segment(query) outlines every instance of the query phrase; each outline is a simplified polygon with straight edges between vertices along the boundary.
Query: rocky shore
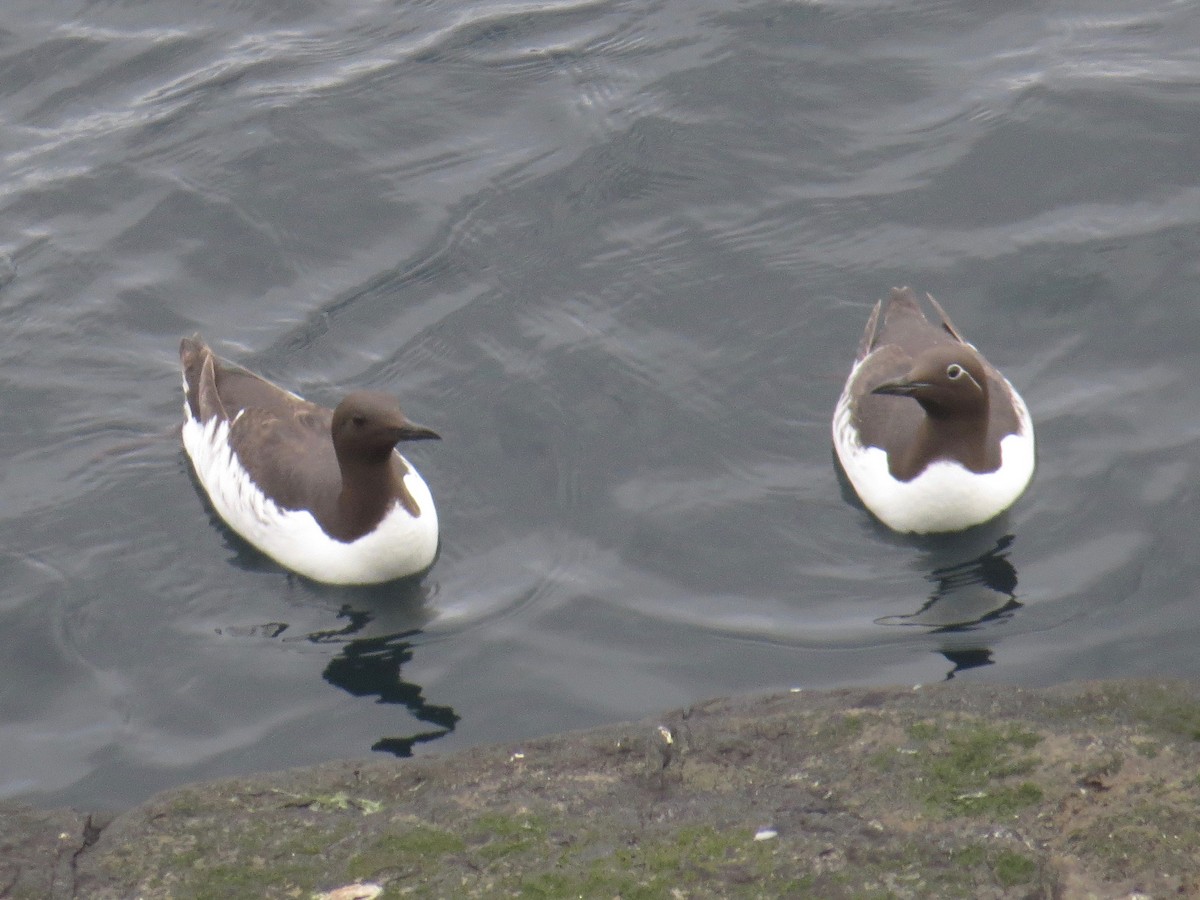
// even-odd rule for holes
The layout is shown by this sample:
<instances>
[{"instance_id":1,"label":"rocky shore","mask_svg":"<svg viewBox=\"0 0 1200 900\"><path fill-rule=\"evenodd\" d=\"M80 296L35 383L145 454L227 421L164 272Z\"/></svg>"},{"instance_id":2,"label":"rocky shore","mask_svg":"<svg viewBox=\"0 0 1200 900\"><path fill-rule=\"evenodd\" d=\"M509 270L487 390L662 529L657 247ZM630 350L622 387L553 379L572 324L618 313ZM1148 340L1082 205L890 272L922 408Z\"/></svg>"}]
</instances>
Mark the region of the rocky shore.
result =
<instances>
[{"instance_id":1,"label":"rocky shore","mask_svg":"<svg viewBox=\"0 0 1200 900\"><path fill-rule=\"evenodd\" d=\"M1101 682L1038 690L950 683L938 686L808 692L717 700L644 721L417 759L344 762L177 788L119 815L0 806L0 898L242 898L511 897L1128 898L1200 896L1200 692L1181 682Z\"/></svg>"}]
</instances>

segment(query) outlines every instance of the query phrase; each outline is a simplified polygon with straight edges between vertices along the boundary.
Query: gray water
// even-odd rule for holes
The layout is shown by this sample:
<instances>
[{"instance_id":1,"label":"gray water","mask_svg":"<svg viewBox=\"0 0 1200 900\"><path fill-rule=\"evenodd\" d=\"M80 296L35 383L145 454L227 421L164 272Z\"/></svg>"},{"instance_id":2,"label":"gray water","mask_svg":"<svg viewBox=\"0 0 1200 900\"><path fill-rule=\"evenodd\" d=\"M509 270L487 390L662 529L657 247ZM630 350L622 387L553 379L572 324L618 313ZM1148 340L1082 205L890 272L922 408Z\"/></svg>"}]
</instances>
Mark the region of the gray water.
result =
<instances>
[{"instance_id":1,"label":"gray water","mask_svg":"<svg viewBox=\"0 0 1200 900\"><path fill-rule=\"evenodd\" d=\"M1200 301L1200 7L1163 0L1022 3L749 2L158 2L5 3L0 26L0 795L46 804L121 806L183 781L375 753L422 753L618 720L735 692L959 679L1037 685L1090 677L1199 676ZM178 338L198 331L222 354L326 405L357 386L388 390L445 440L409 448L438 500L442 556L422 583L342 591L291 578L212 519L179 447ZM1036 420L1040 465L1029 493L999 522L959 536L916 540L884 531L846 493L831 457L828 422L871 303L901 283L936 294L958 325L1021 390Z\"/></svg>"}]
</instances>

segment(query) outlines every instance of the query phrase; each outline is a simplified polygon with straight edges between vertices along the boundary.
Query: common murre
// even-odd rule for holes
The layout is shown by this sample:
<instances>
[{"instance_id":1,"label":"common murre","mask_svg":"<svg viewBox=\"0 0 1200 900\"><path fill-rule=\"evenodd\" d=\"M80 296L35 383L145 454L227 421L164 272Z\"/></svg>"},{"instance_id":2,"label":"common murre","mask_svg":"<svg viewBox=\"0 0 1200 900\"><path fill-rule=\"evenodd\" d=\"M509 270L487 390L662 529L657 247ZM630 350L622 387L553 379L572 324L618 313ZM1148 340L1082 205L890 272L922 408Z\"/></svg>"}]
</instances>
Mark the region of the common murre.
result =
<instances>
[{"instance_id":1,"label":"common murre","mask_svg":"<svg viewBox=\"0 0 1200 900\"><path fill-rule=\"evenodd\" d=\"M864 505L885 524L896 531L924 533L957 531L988 521L1010 507L1024 491L1033 474L1035 462L1034 432L1027 406L1010 383L955 328L932 295L926 295L940 322L934 325L925 317L911 288L894 288L887 299L877 302L867 322L852 369L835 409L832 424L833 441L841 466Z\"/></svg>"},{"instance_id":2,"label":"common murre","mask_svg":"<svg viewBox=\"0 0 1200 900\"><path fill-rule=\"evenodd\" d=\"M182 441L197 476L219 516L237 533L283 566L314 580L334 584L373 584L418 573L432 565L438 547L438 518L430 491L416 469L394 449L398 442L439 438L435 432L408 420L390 395L367 391L349 393L333 411L309 402L243 368L222 361L197 337L181 341L180 352L185 396Z\"/></svg>"}]
</instances>

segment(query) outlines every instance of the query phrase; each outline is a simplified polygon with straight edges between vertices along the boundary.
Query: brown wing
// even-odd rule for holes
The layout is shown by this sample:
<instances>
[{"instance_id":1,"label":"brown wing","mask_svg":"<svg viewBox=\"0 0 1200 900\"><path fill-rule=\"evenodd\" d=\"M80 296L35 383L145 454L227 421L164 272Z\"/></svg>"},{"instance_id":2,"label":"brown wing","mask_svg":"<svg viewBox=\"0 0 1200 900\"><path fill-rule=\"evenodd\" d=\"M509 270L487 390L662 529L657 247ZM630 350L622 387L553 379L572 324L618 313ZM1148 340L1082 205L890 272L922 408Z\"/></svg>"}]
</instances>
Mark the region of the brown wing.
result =
<instances>
[{"instance_id":1,"label":"brown wing","mask_svg":"<svg viewBox=\"0 0 1200 900\"><path fill-rule=\"evenodd\" d=\"M863 445L885 448L893 446L905 446L913 440L924 413L916 402L909 400L898 402L896 398L870 393L880 384L903 377L912 367L913 359L903 348L895 344L885 344L874 351L869 364L860 369L851 388L853 397L854 423Z\"/></svg>"},{"instance_id":2,"label":"brown wing","mask_svg":"<svg viewBox=\"0 0 1200 900\"><path fill-rule=\"evenodd\" d=\"M318 417L324 413L326 426L332 413L322 407L300 398L256 374L219 358L199 337L182 339L180 352L189 406L193 416L203 421L215 414L232 419L240 410L261 409L272 413L284 420L306 413ZM200 401L202 384L205 391L212 391L204 410ZM211 365L212 375L205 377L206 368Z\"/></svg>"},{"instance_id":3,"label":"brown wing","mask_svg":"<svg viewBox=\"0 0 1200 900\"><path fill-rule=\"evenodd\" d=\"M941 320L941 327L952 337L962 343L967 343L952 323L944 310L932 294L926 292L926 297Z\"/></svg>"},{"instance_id":4,"label":"brown wing","mask_svg":"<svg viewBox=\"0 0 1200 900\"><path fill-rule=\"evenodd\" d=\"M309 508L321 518L334 507L341 484L341 476L330 435L330 413L312 404L306 404L313 409L291 409L285 417L260 407L247 408L235 416L230 432L229 442L240 462L263 492L280 506L287 509Z\"/></svg>"},{"instance_id":5,"label":"brown wing","mask_svg":"<svg viewBox=\"0 0 1200 900\"><path fill-rule=\"evenodd\" d=\"M212 367L214 363L211 351L198 336L194 338L183 338L180 347L180 359L183 372L186 398L191 416L199 421L205 421L205 417L201 414L200 397L200 386L206 363Z\"/></svg>"},{"instance_id":6,"label":"brown wing","mask_svg":"<svg viewBox=\"0 0 1200 900\"><path fill-rule=\"evenodd\" d=\"M881 326L878 330L876 346L891 344L899 345L912 359L934 345L948 343L965 343L934 301L934 306L943 320L937 326L928 320L914 292L909 287L892 289L884 307Z\"/></svg>"},{"instance_id":7,"label":"brown wing","mask_svg":"<svg viewBox=\"0 0 1200 900\"><path fill-rule=\"evenodd\" d=\"M989 417L989 439L998 442L1007 435L1019 433L1020 423L1015 411L1012 398L1012 390L998 371L988 363Z\"/></svg>"},{"instance_id":8,"label":"brown wing","mask_svg":"<svg viewBox=\"0 0 1200 900\"><path fill-rule=\"evenodd\" d=\"M882 300L878 300L872 310L860 340L856 356L856 362L861 362L875 347L876 333L883 302Z\"/></svg>"},{"instance_id":9,"label":"brown wing","mask_svg":"<svg viewBox=\"0 0 1200 900\"><path fill-rule=\"evenodd\" d=\"M246 369L219 359L199 337L183 339L180 352L189 409L195 419L204 422L215 416L231 423L229 442L242 465L265 494L286 509L310 508L322 515L334 505L340 485L340 473L331 438L332 411L298 397Z\"/></svg>"}]
</instances>

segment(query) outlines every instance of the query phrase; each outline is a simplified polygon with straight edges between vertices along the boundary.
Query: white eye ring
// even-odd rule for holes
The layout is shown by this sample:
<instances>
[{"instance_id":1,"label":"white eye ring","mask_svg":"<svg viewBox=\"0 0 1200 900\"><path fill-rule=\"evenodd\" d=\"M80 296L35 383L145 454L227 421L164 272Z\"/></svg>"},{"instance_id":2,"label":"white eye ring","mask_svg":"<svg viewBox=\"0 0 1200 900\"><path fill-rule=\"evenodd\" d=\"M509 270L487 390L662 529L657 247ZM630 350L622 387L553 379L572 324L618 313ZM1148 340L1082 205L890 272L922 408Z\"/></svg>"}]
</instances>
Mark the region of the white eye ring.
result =
<instances>
[{"instance_id":1,"label":"white eye ring","mask_svg":"<svg viewBox=\"0 0 1200 900\"><path fill-rule=\"evenodd\" d=\"M957 380L964 374L965 370L957 363L951 363L946 370L946 376L952 380Z\"/></svg>"}]
</instances>

